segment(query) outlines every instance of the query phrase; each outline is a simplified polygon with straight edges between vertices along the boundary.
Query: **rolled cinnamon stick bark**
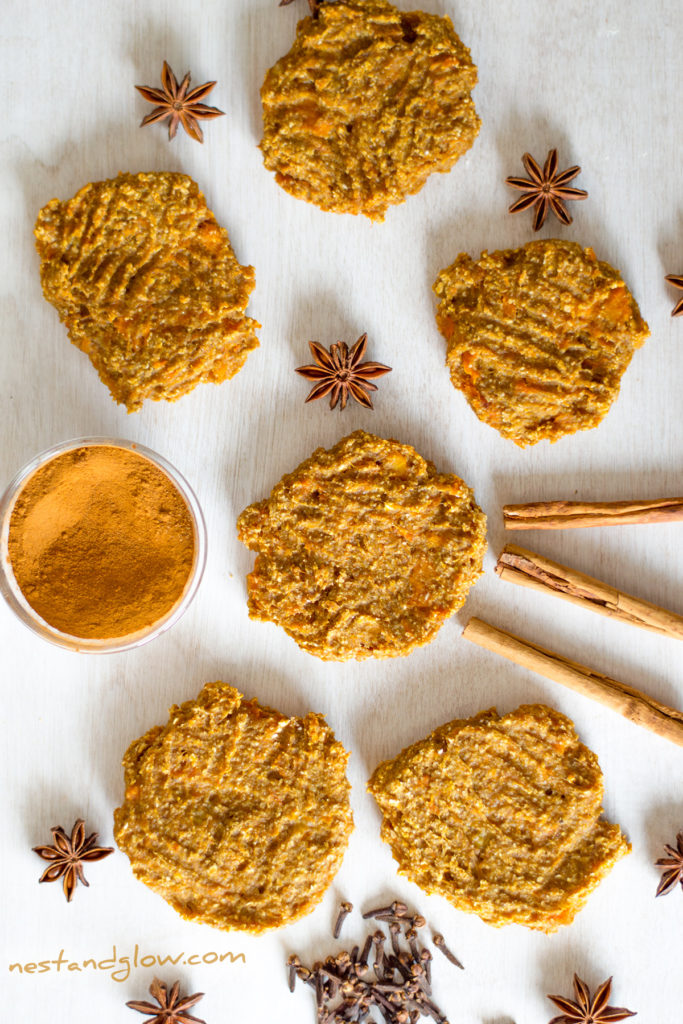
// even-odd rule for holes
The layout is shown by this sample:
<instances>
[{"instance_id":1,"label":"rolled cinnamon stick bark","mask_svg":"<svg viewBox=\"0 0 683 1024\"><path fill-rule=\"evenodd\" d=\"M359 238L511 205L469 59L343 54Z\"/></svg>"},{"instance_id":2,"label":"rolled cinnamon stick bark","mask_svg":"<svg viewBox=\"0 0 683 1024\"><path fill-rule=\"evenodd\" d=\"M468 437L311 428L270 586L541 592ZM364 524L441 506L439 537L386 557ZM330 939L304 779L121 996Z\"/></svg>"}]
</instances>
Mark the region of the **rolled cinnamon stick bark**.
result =
<instances>
[{"instance_id":1,"label":"rolled cinnamon stick bark","mask_svg":"<svg viewBox=\"0 0 683 1024\"><path fill-rule=\"evenodd\" d=\"M516 545L507 545L501 553L496 566L496 572L502 579L546 594L550 594L591 611L676 639L683 640L683 617L651 603L620 591L596 579Z\"/></svg>"},{"instance_id":2,"label":"rolled cinnamon stick bark","mask_svg":"<svg viewBox=\"0 0 683 1024\"><path fill-rule=\"evenodd\" d=\"M683 714L649 697L644 693L519 637L490 625L477 618L471 618L463 631L463 637L516 663L597 701L631 721L678 745L683 746Z\"/></svg>"},{"instance_id":3,"label":"rolled cinnamon stick bark","mask_svg":"<svg viewBox=\"0 0 683 1024\"><path fill-rule=\"evenodd\" d=\"M560 529L683 521L683 496L646 501L589 502L567 501L555 501L505 505L503 509L504 527L510 530L539 529Z\"/></svg>"}]
</instances>

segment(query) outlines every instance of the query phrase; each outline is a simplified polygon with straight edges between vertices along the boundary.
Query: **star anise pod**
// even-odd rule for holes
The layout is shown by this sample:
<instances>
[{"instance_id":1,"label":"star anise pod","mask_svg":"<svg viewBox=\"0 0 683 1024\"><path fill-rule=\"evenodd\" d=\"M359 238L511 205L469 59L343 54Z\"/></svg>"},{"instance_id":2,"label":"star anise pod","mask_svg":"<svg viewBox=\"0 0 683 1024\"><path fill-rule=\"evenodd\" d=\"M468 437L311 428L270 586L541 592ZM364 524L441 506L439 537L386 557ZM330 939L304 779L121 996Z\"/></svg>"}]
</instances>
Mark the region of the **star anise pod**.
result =
<instances>
[{"instance_id":1,"label":"star anise pod","mask_svg":"<svg viewBox=\"0 0 683 1024\"><path fill-rule=\"evenodd\" d=\"M657 860L655 865L665 869L656 890L656 896L668 894L680 883L683 889L683 831L679 831L676 837L677 850L667 844L664 848L668 856Z\"/></svg>"},{"instance_id":2,"label":"star anise pod","mask_svg":"<svg viewBox=\"0 0 683 1024\"><path fill-rule=\"evenodd\" d=\"M536 232L544 225L549 209L565 225L572 223L572 218L564 206L564 201L587 199L588 193L583 190L566 187L581 171L580 166L573 166L557 174L558 155L556 149L551 149L548 154L542 170L539 165L528 152L523 155L522 161L530 178L506 177L506 184L525 193L510 206L508 212L513 213L525 210L535 206L536 210L533 227Z\"/></svg>"},{"instance_id":3,"label":"star anise pod","mask_svg":"<svg viewBox=\"0 0 683 1024\"><path fill-rule=\"evenodd\" d=\"M157 1006L145 1001L129 1001L125 1004L130 1008L141 1013L150 1013L155 1015L141 1024L205 1024L205 1022L186 1012L190 1008L203 998L204 993L198 993L190 996L180 997L179 990L180 984L177 980L169 991L166 985L155 977L148 991L157 1002Z\"/></svg>"},{"instance_id":4,"label":"star anise pod","mask_svg":"<svg viewBox=\"0 0 683 1024\"><path fill-rule=\"evenodd\" d=\"M683 276L675 275L668 275L664 278L668 282L676 289L683 290ZM678 300L672 311L671 316L677 316L683 314L683 297Z\"/></svg>"},{"instance_id":5,"label":"star anise pod","mask_svg":"<svg viewBox=\"0 0 683 1024\"><path fill-rule=\"evenodd\" d=\"M96 845L98 836L96 832L85 838L84 820L78 819L73 827L70 838L61 826L51 828L54 846L39 846L32 848L41 858L51 863L40 878L39 882L53 882L63 877L63 888L67 901L71 901L79 879L86 887L90 886L83 873L83 862L100 860L114 852L112 848L103 848Z\"/></svg>"},{"instance_id":6,"label":"star anise pod","mask_svg":"<svg viewBox=\"0 0 683 1024\"><path fill-rule=\"evenodd\" d=\"M199 102L216 86L216 81L207 82L188 92L191 77L189 71L180 84L166 61L164 61L161 77L163 89L144 86L134 86L147 101L159 104L156 108L142 120L140 127L169 119L169 139L174 139L179 122L188 134L198 142L203 143L203 133L197 119L213 118L224 115L223 111Z\"/></svg>"},{"instance_id":7,"label":"star anise pod","mask_svg":"<svg viewBox=\"0 0 683 1024\"><path fill-rule=\"evenodd\" d=\"M548 1024L606 1024L622 1020L628 1017L636 1015L635 1012L621 1007L614 1007L606 1005L610 995L612 981L611 977L600 985L591 1001L589 987L575 973L573 982L574 986L575 1001L556 995L547 996L563 1013L559 1016L554 1017Z\"/></svg>"},{"instance_id":8,"label":"star anise pod","mask_svg":"<svg viewBox=\"0 0 683 1024\"><path fill-rule=\"evenodd\" d=\"M345 342L335 342L328 351L318 343L310 341L309 346L316 363L296 368L296 372L306 378L317 382L307 396L306 403L321 398L331 392L330 407L332 410L340 401L340 410L345 408L349 395L362 405L372 410L373 406L368 393L378 389L370 380L391 371L391 367L375 362L361 362L367 346L367 333L363 333L350 350Z\"/></svg>"}]
</instances>

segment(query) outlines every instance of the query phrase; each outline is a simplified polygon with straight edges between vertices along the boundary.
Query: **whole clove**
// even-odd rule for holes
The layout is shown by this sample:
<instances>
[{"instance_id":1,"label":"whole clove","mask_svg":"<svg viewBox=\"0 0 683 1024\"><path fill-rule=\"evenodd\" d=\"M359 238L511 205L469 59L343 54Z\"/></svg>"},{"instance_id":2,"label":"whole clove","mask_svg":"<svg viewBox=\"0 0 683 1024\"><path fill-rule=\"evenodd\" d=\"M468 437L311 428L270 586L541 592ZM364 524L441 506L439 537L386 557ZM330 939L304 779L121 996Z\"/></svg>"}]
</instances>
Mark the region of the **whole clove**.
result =
<instances>
[{"instance_id":1,"label":"whole clove","mask_svg":"<svg viewBox=\"0 0 683 1024\"><path fill-rule=\"evenodd\" d=\"M418 930L426 925L420 914L409 914L406 904L394 900L390 905L376 908L362 915L365 920L372 918L389 930L388 937L381 927L367 935L363 942L313 965L312 971L305 967L295 954L287 960L289 987L293 990L297 977L312 986L315 992L318 1024L363 1024L383 1019L386 1024L416 1024L423 1017L429 1017L437 1024L449 1024L446 1018L431 998L431 951L420 943ZM443 937L438 933L432 937L436 946L456 966L463 968L445 944ZM351 903L343 902L334 929L334 938L339 936L342 924L352 909Z\"/></svg>"},{"instance_id":2,"label":"whole clove","mask_svg":"<svg viewBox=\"0 0 683 1024\"><path fill-rule=\"evenodd\" d=\"M292 955L287 959L288 973L288 987L292 993L295 989L296 980L297 974L297 968L301 965L298 956Z\"/></svg>"},{"instance_id":3,"label":"whole clove","mask_svg":"<svg viewBox=\"0 0 683 1024\"><path fill-rule=\"evenodd\" d=\"M376 908L363 914L363 919L367 919L371 918L380 919L390 917L403 917L407 912L407 905L399 901L393 901L389 906L385 907Z\"/></svg>"},{"instance_id":4,"label":"whole clove","mask_svg":"<svg viewBox=\"0 0 683 1024\"><path fill-rule=\"evenodd\" d=\"M418 933L416 927L409 927L405 933L405 937L408 942L412 956L415 961L419 961L419 952L417 944Z\"/></svg>"},{"instance_id":5,"label":"whole clove","mask_svg":"<svg viewBox=\"0 0 683 1024\"><path fill-rule=\"evenodd\" d=\"M395 955L398 956L400 949L398 938L401 929L399 924L393 920L389 925L389 929L390 931L392 948Z\"/></svg>"},{"instance_id":6,"label":"whole clove","mask_svg":"<svg viewBox=\"0 0 683 1024\"><path fill-rule=\"evenodd\" d=\"M425 972L425 977L429 988L431 989L431 967L432 955L430 951L425 948L420 952L420 958L423 964Z\"/></svg>"},{"instance_id":7,"label":"whole clove","mask_svg":"<svg viewBox=\"0 0 683 1024\"><path fill-rule=\"evenodd\" d=\"M333 930L333 936L336 940L339 938L344 920L353 909L353 905L347 901L341 903L339 912Z\"/></svg>"},{"instance_id":8,"label":"whole clove","mask_svg":"<svg viewBox=\"0 0 683 1024\"><path fill-rule=\"evenodd\" d=\"M439 933L435 933L432 938L435 945L450 962L461 969L464 969L463 965L445 944L444 937Z\"/></svg>"}]
</instances>

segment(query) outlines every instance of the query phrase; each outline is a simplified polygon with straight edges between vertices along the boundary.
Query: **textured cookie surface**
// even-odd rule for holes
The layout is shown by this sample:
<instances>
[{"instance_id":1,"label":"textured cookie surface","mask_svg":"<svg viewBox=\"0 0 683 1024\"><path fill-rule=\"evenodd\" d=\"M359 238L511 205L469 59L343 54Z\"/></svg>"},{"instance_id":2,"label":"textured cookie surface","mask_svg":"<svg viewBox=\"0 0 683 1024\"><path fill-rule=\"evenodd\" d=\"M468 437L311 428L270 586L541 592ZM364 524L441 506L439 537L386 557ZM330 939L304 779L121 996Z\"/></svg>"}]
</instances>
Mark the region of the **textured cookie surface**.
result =
<instances>
[{"instance_id":1,"label":"textured cookie surface","mask_svg":"<svg viewBox=\"0 0 683 1024\"><path fill-rule=\"evenodd\" d=\"M45 298L56 308L74 344L87 354L115 400L136 411L146 399L173 401L203 382L219 383L237 373L258 343L254 331L259 325L244 314L254 283L254 270L237 263L226 231L220 227L193 179L179 173L120 174L117 178L87 185L66 203L54 199L41 210L34 230L41 263L41 281Z\"/></svg>"},{"instance_id":2,"label":"textured cookie surface","mask_svg":"<svg viewBox=\"0 0 683 1024\"><path fill-rule=\"evenodd\" d=\"M251 618L277 622L305 650L321 658L339 660L404 655L432 639L446 618L463 604L469 589L479 576L485 547L485 517L474 501L473 492L456 475L440 473L409 446L357 430L329 450L319 448L293 472L285 476L266 499L247 508L238 519L239 538L258 555L247 582Z\"/></svg>"},{"instance_id":3,"label":"textured cookie surface","mask_svg":"<svg viewBox=\"0 0 683 1024\"><path fill-rule=\"evenodd\" d=\"M262 89L264 133L261 145L266 168L276 172L276 181L290 194L337 213L362 213L373 219L382 219L388 206L419 190L433 171L448 172L473 142L481 126L470 93L478 78L469 53L454 31L450 19L418 11L403 13L384 0L338 0L320 5L317 18L307 17L299 23L293 48L268 71Z\"/></svg>"},{"instance_id":4,"label":"textured cookie surface","mask_svg":"<svg viewBox=\"0 0 683 1024\"><path fill-rule=\"evenodd\" d=\"M447 360L453 385L464 393L477 416L522 447L546 439L554 441L568 434L598 426L617 396L621 380L633 354L650 333L636 303L617 270L597 259L593 250L565 240L533 241L521 248L481 254L479 261L461 253L452 265L441 272L433 288L440 300L435 319L447 343Z\"/></svg>"},{"instance_id":5,"label":"textured cookie surface","mask_svg":"<svg viewBox=\"0 0 683 1024\"><path fill-rule=\"evenodd\" d=\"M319 902L341 864L352 826L346 770L348 755L319 714L292 719L244 697L229 685L217 682L205 685L197 699L172 708L168 725L154 728L130 746L123 760L126 788L124 804L115 811L115 839L129 858L136 877L165 898L181 916L225 929L232 928L255 932L284 925L309 912Z\"/></svg>"},{"instance_id":6,"label":"textured cookie surface","mask_svg":"<svg viewBox=\"0 0 683 1024\"><path fill-rule=\"evenodd\" d=\"M580 743L570 719L544 705L525 705L500 719L493 708L467 720L453 720L376 768L368 787L383 813L382 838L390 845L400 871L426 891L442 895L460 910L472 911L494 926L516 923L549 933L572 921L592 891L630 847L618 827L602 819L603 778L595 755Z\"/></svg>"}]
</instances>

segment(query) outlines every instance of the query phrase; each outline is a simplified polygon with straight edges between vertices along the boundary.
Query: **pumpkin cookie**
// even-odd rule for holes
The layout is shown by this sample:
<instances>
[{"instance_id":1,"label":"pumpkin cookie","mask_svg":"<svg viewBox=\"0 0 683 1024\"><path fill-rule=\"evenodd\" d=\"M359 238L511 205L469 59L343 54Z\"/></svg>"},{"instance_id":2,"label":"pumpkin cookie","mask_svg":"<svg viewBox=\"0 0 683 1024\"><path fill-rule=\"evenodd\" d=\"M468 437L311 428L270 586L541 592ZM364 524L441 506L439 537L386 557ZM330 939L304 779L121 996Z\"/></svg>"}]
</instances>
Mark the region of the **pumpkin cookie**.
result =
<instances>
[{"instance_id":1,"label":"pumpkin cookie","mask_svg":"<svg viewBox=\"0 0 683 1024\"><path fill-rule=\"evenodd\" d=\"M603 780L596 756L579 741L570 719L543 705L524 705L501 719L493 708L467 720L453 720L377 767L368 785L383 814L381 836L390 845L400 871L426 891L442 895L459 909L472 912L494 926L516 923L549 933L572 921L592 891L630 847L618 826L602 819Z\"/></svg>"},{"instance_id":2,"label":"pumpkin cookie","mask_svg":"<svg viewBox=\"0 0 683 1024\"><path fill-rule=\"evenodd\" d=\"M226 231L218 225L195 181L183 174L163 173L120 174L117 178L87 185L66 203L54 199L40 211L34 232L41 261L41 280L45 298L56 308L74 344L87 354L115 400L134 412L146 399L174 401L203 382L219 383L235 375L258 343L254 330L259 324L244 314L254 283L254 270L237 263Z\"/></svg>"},{"instance_id":3,"label":"pumpkin cookie","mask_svg":"<svg viewBox=\"0 0 683 1024\"><path fill-rule=\"evenodd\" d=\"M218 682L206 684L196 699L171 708L168 725L155 727L130 746L123 759L126 788L124 804L115 811L115 839L128 856L136 877L165 898L182 917L222 928L256 932L285 925L311 911L321 899L340 866L353 827L346 770L348 756L321 716L310 713L303 718L288 718L243 696L228 684Z\"/></svg>"},{"instance_id":4,"label":"pumpkin cookie","mask_svg":"<svg viewBox=\"0 0 683 1024\"><path fill-rule=\"evenodd\" d=\"M292 195L332 212L362 214L381 221L388 207L419 191L432 172L447 172L472 145L481 125L470 94L478 78L469 52L454 31L450 19L418 11L403 13L384 0L338 0L320 5L316 16L300 20L292 49L267 72L262 90L264 133L261 145L266 169L276 172L276 182Z\"/></svg>"},{"instance_id":5,"label":"pumpkin cookie","mask_svg":"<svg viewBox=\"0 0 683 1024\"><path fill-rule=\"evenodd\" d=\"M474 501L473 491L453 474L441 474L409 446L357 430L329 450L321 448L277 484L269 498L248 507L237 520L240 540L258 553L253 571L247 576L250 617L277 623L305 650L323 659L340 660L403 655L432 639L445 620L464 603L468 590L480 575L485 546L485 517Z\"/></svg>"},{"instance_id":6,"label":"pumpkin cookie","mask_svg":"<svg viewBox=\"0 0 683 1024\"><path fill-rule=\"evenodd\" d=\"M484 253L475 262L464 252L438 276L433 288L440 300L436 316L438 326L447 343L447 360L453 385L463 392L477 416L522 447L547 439L552 441L599 424L618 395L621 378L634 352L650 334L635 301L616 269L573 241L547 240L531 242L518 249Z\"/></svg>"}]
</instances>

